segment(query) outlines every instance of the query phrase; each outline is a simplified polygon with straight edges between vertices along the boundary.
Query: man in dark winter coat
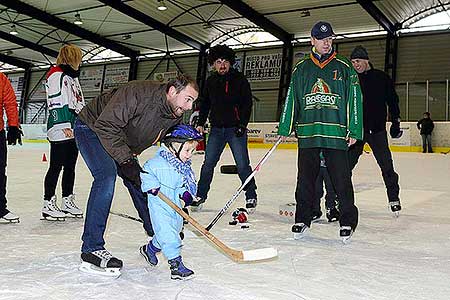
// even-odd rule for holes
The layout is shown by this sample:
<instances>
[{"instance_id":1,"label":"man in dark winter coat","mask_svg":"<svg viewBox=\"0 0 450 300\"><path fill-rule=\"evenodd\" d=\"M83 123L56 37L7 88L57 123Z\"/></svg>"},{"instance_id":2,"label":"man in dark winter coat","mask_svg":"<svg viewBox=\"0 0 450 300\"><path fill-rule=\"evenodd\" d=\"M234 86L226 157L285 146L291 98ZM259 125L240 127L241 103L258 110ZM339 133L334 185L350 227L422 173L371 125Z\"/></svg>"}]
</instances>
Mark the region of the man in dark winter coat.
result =
<instances>
[{"instance_id":1,"label":"man in dark winter coat","mask_svg":"<svg viewBox=\"0 0 450 300\"><path fill-rule=\"evenodd\" d=\"M397 216L401 208L399 196L399 176L394 170L392 156L388 144L386 128L387 112L388 107L391 121L390 134L392 138L400 138L402 134L400 127L400 117L399 100L395 90L394 85L390 77L384 72L380 70L374 69L372 64L370 63L368 54L365 48L361 46L357 46L352 52L350 57L353 65L358 74L363 95L363 113L364 135L363 141L358 141L349 151L349 162L352 169L356 166L359 158L363 151L364 144L368 143L382 172L383 179L386 187L390 207L393 213Z\"/></svg>"},{"instance_id":2,"label":"man in dark winter coat","mask_svg":"<svg viewBox=\"0 0 450 300\"><path fill-rule=\"evenodd\" d=\"M198 131L203 132L206 120L209 116L211 128L206 146L205 159L202 166L198 185L197 200L192 205L193 210L200 210L207 197L213 176L213 172L227 143L230 147L236 164L239 177L242 182L252 173L247 146L247 126L250 118L252 105L252 95L249 83L243 74L231 67L235 61L235 52L227 46L219 45L209 49L208 62L214 69L211 76L207 79L200 103L200 112L197 127ZM256 185L253 178L245 188L246 194L246 208L252 213L257 205Z\"/></svg>"},{"instance_id":3,"label":"man in dark winter coat","mask_svg":"<svg viewBox=\"0 0 450 300\"><path fill-rule=\"evenodd\" d=\"M86 216L82 238L82 270L88 272L95 271L100 267L111 271L98 271L103 274L117 274L122 266L122 261L112 256L105 248L104 234L109 212L114 195L115 183L117 175L121 177L130 194L148 235L153 237L153 231L148 209L146 196L141 191L140 167L137 157L144 150L157 143L169 128L181 122L184 112L191 109L193 103L198 96L198 87L195 81L184 75L180 75L166 84L149 81L133 81L109 92L104 93L97 97L84 107L79 114L74 126L74 136L80 152L94 179L87 203Z\"/></svg>"},{"instance_id":4,"label":"man in dark winter coat","mask_svg":"<svg viewBox=\"0 0 450 300\"><path fill-rule=\"evenodd\" d=\"M422 136L423 148L423 153L426 153L427 148L428 149L428 153L433 153L432 146L432 142L431 135L434 128L434 123L431 118L429 112L424 112L423 117L423 118L418 121L417 126L417 127L420 131L420 135Z\"/></svg>"}]
</instances>

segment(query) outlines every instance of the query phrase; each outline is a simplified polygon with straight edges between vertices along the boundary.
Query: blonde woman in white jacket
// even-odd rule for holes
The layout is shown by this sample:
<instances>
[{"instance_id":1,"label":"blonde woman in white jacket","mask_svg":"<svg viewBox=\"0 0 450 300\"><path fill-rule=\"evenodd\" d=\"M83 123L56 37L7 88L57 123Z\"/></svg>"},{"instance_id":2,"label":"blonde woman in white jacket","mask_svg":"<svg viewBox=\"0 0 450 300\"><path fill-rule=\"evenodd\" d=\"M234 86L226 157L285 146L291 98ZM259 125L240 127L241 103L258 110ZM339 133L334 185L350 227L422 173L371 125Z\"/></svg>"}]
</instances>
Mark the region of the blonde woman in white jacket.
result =
<instances>
[{"instance_id":1,"label":"blonde woman in white jacket","mask_svg":"<svg viewBox=\"0 0 450 300\"><path fill-rule=\"evenodd\" d=\"M44 184L44 201L42 211L42 215L45 219L52 220L65 220L66 216L80 217L84 216L82 210L77 207L74 201L75 197L73 191L75 176L75 167L78 155L78 150L74 139L73 130L73 125L77 115L85 105L84 99L79 81L79 67L81 63L82 55L81 49L76 46L68 44L63 46L59 51L57 59L57 65L51 68L48 73L46 82L47 100L49 115L47 123L47 137L50 143L50 155L49 168L45 177ZM62 197L61 210L57 204L57 198L55 194L56 187L60 173L63 168L62 185Z\"/></svg>"}]
</instances>

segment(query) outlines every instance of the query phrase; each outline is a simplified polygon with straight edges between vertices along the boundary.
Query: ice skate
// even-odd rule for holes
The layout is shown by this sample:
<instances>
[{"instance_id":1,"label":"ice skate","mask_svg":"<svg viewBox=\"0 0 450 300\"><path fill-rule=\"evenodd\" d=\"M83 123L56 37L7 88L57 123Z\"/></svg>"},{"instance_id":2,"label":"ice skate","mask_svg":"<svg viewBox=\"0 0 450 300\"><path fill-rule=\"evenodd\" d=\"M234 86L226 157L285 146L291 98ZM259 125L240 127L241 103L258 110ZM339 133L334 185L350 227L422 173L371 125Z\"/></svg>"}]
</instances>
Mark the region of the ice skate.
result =
<instances>
[{"instance_id":1,"label":"ice skate","mask_svg":"<svg viewBox=\"0 0 450 300\"><path fill-rule=\"evenodd\" d=\"M320 217L321 219L322 213L321 211L315 211L317 212L313 212L312 215L312 222L316 222L319 221Z\"/></svg>"},{"instance_id":2,"label":"ice skate","mask_svg":"<svg viewBox=\"0 0 450 300\"><path fill-rule=\"evenodd\" d=\"M401 206L400 201L391 201L390 203L389 201L390 208L392 212L394 217L397 218L399 217L399 214L401 210Z\"/></svg>"},{"instance_id":3,"label":"ice skate","mask_svg":"<svg viewBox=\"0 0 450 300\"><path fill-rule=\"evenodd\" d=\"M45 200L44 198L44 202L42 210L42 215L43 219L53 221L65 221L66 215L64 212L62 212L56 204L56 196L54 196L49 200Z\"/></svg>"},{"instance_id":4,"label":"ice skate","mask_svg":"<svg viewBox=\"0 0 450 300\"><path fill-rule=\"evenodd\" d=\"M194 278L194 272L183 265L182 258L183 257L179 256L175 258L174 259L168 260L169 266L170 264L171 275L171 279L178 280L185 280Z\"/></svg>"},{"instance_id":5,"label":"ice skate","mask_svg":"<svg viewBox=\"0 0 450 300\"><path fill-rule=\"evenodd\" d=\"M191 205L191 211L194 212L198 212L202 210L203 206L203 203L207 200L197 196L196 198L197 199L193 201Z\"/></svg>"},{"instance_id":6,"label":"ice skate","mask_svg":"<svg viewBox=\"0 0 450 300\"><path fill-rule=\"evenodd\" d=\"M65 213L69 216L77 218L81 218L83 217L83 213L81 209L77 207L75 203L74 204L75 197L74 193L70 195L62 198L62 206L61 211Z\"/></svg>"},{"instance_id":7,"label":"ice skate","mask_svg":"<svg viewBox=\"0 0 450 300\"><path fill-rule=\"evenodd\" d=\"M3 223L19 223L20 221L19 216L16 215L10 212L7 213L7 214L2 217L0 217L0 221Z\"/></svg>"},{"instance_id":8,"label":"ice skate","mask_svg":"<svg viewBox=\"0 0 450 300\"><path fill-rule=\"evenodd\" d=\"M341 226L340 229L340 236L342 240L343 243L346 244L350 243L351 238L353 234L353 229L349 226Z\"/></svg>"},{"instance_id":9,"label":"ice skate","mask_svg":"<svg viewBox=\"0 0 450 300\"><path fill-rule=\"evenodd\" d=\"M257 204L257 200L256 198L252 198L250 199L246 199L246 208L249 214L253 214L255 212Z\"/></svg>"},{"instance_id":10,"label":"ice skate","mask_svg":"<svg viewBox=\"0 0 450 300\"><path fill-rule=\"evenodd\" d=\"M291 229L294 235L294 239L297 240L304 238L307 235L310 228L310 227L306 225L303 223L297 223L292 226L292 229Z\"/></svg>"},{"instance_id":11,"label":"ice skate","mask_svg":"<svg viewBox=\"0 0 450 300\"><path fill-rule=\"evenodd\" d=\"M332 222L339 221L340 215L340 214L336 207L333 208L329 209L328 208L326 215L328 222Z\"/></svg>"},{"instance_id":12,"label":"ice skate","mask_svg":"<svg viewBox=\"0 0 450 300\"><path fill-rule=\"evenodd\" d=\"M151 241L146 245L144 245L140 247L140 253L151 266L156 266L158 263L158 259L156 255L157 253L161 251L161 249L159 249L153 245Z\"/></svg>"},{"instance_id":13,"label":"ice skate","mask_svg":"<svg viewBox=\"0 0 450 300\"><path fill-rule=\"evenodd\" d=\"M91 252L81 254L81 258L82 262L79 270L86 273L105 276L117 277L121 275L120 269L122 268L123 262L117 258L112 256L110 252L104 249Z\"/></svg>"}]
</instances>

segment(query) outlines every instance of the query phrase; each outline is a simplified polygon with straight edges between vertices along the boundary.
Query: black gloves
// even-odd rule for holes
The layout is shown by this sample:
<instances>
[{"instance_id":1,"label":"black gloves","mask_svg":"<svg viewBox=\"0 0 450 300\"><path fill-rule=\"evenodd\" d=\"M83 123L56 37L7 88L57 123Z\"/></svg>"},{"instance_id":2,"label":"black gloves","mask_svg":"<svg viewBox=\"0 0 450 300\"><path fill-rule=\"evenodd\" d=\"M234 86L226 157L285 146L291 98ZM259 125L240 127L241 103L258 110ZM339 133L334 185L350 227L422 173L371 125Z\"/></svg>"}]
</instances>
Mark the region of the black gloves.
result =
<instances>
[{"instance_id":1,"label":"black gloves","mask_svg":"<svg viewBox=\"0 0 450 300\"><path fill-rule=\"evenodd\" d=\"M247 128L241 125L240 126L236 128L235 133L236 137L241 137L246 133L247 129Z\"/></svg>"},{"instance_id":2,"label":"black gloves","mask_svg":"<svg viewBox=\"0 0 450 300\"><path fill-rule=\"evenodd\" d=\"M401 137L403 132L400 128L400 121L398 120L393 120L390 129L390 134L392 138L396 139Z\"/></svg>"},{"instance_id":3,"label":"black gloves","mask_svg":"<svg viewBox=\"0 0 450 300\"><path fill-rule=\"evenodd\" d=\"M119 165L119 170L120 174L123 178L128 180L134 185L140 189L141 185L140 173L142 172L145 173L141 167L136 159L133 158L126 161Z\"/></svg>"},{"instance_id":4,"label":"black gloves","mask_svg":"<svg viewBox=\"0 0 450 300\"><path fill-rule=\"evenodd\" d=\"M8 145L16 145L17 143L21 145L22 145L22 142L21 137L23 134L22 130L19 127L15 126L10 126L8 129L7 135L7 139Z\"/></svg>"}]
</instances>

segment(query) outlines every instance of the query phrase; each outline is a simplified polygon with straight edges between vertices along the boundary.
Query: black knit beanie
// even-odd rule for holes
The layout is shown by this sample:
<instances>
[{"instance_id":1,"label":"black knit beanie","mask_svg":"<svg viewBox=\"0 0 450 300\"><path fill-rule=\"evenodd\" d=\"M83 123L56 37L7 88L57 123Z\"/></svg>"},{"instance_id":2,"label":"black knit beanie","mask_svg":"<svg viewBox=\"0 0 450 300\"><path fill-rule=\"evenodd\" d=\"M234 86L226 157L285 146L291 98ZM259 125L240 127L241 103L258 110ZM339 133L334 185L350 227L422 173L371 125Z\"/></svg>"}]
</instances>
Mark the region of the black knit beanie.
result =
<instances>
[{"instance_id":1,"label":"black knit beanie","mask_svg":"<svg viewBox=\"0 0 450 300\"><path fill-rule=\"evenodd\" d=\"M369 60L368 52L367 51L363 46L360 45L355 47L350 56L350 59L362 59Z\"/></svg>"}]
</instances>

